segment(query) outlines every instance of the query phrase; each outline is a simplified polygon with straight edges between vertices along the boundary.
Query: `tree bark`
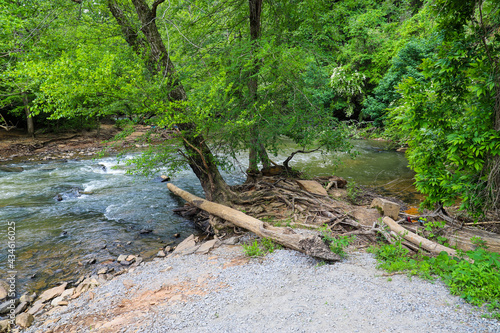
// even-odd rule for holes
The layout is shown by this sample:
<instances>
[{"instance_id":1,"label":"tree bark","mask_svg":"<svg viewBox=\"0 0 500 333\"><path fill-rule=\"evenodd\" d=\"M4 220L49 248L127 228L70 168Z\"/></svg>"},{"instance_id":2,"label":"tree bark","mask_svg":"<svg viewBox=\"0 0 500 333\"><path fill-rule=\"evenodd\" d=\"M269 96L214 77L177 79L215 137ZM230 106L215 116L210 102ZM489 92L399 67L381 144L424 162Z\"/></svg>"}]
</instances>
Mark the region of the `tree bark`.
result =
<instances>
[{"instance_id":1,"label":"tree bark","mask_svg":"<svg viewBox=\"0 0 500 333\"><path fill-rule=\"evenodd\" d=\"M258 164L259 160L263 163L264 169L270 166L269 158L266 149L259 139L260 136L256 125L255 124L251 131L251 136L252 138L250 142L249 153L249 173L258 173ZM256 50L258 47L258 41L261 35L261 24L262 0L249 0L249 11L250 33L250 38L252 45L252 56L255 56ZM258 99L258 83L259 63L259 59L254 58L253 62L253 66L250 71L247 85L249 91L250 107L254 107L254 105Z\"/></svg>"},{"instance_id":2,"label":"tree bark","mask_svg":"<svg viewBox=\"0 0 500 333\"><path fill-rule=\"evenodd\" d=\"M275 227L261 221L229 207L208 201L193 195L181 189L170 183L166 184L170 191L197 207L232 223L235 225L253 232L263 238L268 238L286 247L312 256L323 260L334 261L341 260L340 256L332 252L319 236L304 236L296 233L290 228Z\"/></svg>"},{"instance_id":3,"label":"tree bark","mask_svg":"<svg viewBox=\"0 0 500 333\"><path fill-rule=\"evenodd\" d=\"M115 1L110 0L107 5L121 27L126 39L130 46L140 54L141 47L148 55L148 61L151 65L150 69L153 73L162 75L166 79L169 100L173 102L187 100L187 95L182 84L179 80L173 63L170 58L156 24L156 15L157 7L165 0L156 0L150 9L145 0L132 0L135 9L141 24L141 30L146 38L147 43L142 43L133 35L127 22L118 7ZM184 156L191 168L198 178L205 192L207 199L219 202L227 202L234 194L224 180L219 171L214 157L202 135L196 134L196 125L191 123L177 124L179 135L183 141L183 146L185 150ZM182 108L177 112L185 112Z\"/></svg>"},{"instance_id":4,"label":"tree bark","mask_svg":"<svg viewBox=\"0 0 500 333\"><path fill-rule=\"evenodd\" d=\"M457 252L454 250L429 240L414 233L406 229L398 224L392 219L387 216L383 218L383 221L389 228L400 236L412 243L423 248L428 251L434 254L439 254L444 251L445 252L452 256L457 256Z\"/></svg>"},{"instance_id":5,"label":"tree bark","mask_svg":"<svg viewBox=\"0 0 500 333\"><path fill-rule=\"evenodd\" d=\"M34 123L32 115L29 109L29 102L28 97L26 92L22 92L22 98L24 106L26 118L27 118L27 131L29 135L33 138L35 137L34 132Z\"/></svg>"}]
</instances>

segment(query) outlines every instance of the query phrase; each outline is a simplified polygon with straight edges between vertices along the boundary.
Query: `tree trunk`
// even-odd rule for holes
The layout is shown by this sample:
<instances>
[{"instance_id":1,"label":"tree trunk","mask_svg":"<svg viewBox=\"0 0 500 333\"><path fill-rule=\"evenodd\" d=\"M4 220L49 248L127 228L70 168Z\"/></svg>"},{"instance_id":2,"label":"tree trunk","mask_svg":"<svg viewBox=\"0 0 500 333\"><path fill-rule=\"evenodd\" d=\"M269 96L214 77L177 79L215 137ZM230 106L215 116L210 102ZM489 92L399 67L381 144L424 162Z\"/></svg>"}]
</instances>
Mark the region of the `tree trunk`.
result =
<instances>
[{"instance_id":1,"label":"tree trunk","mask_svg":"<svg viewBox=\"0 0 500 333\"><path fill-rule=\"evenodd\" d=\"M250 142L249 153L249 173L258 173L258 162L261 161L264 167L269 167L270 165L268 154L264 146L259 139L259 133L256 125L255 124L251 131L251 136L252 138ZM258 41L261 35L261 22L262 0L249 0L250 37L252 45L252 56L255 56L256 50L258 46ZM258 83L259 59L254 58L253 62L253 66L250 70L247 86L248 86L250 103L249 107L254 107L254 106L258 99Z\"/></svg>"},{"instance_id":2,"label":"tree trunk","mask_svg":"<svg viewBox=\"0 0 500 333\"><path fill-rule=\"evenodd\" d=\"M115 1L110 0L107 5L121 27L126 39L130 46L140 54L148 54L147 62L151 66L150 70L155 74L159 74L166 78L169 101L187 101L187 95L177 76L175 69L166 49L156 24L156 13L157 7L166 0L156 0L150 9L145 0L131 0L141 23L141 31L145 35L147 43L140 43L134 34L118 7ZM183 141L185 151L184 156L200 181L208 200L219 202L227 202L234 194L224 180L219 172L215 159L202 135L196 133L195 123L177 124L178 133ZM179 108L178 112L185 112Z\"/></svg>"},{"instance_id":3,"label":"tree trunk","mask_svg":"<svg viewBox=\"0 0 500 333\"><path fill-rule=\"evenodd\" d=\"M22 98L24 106L26 118L27 118L27 131L29 135L33 138L35 137L34 132L34 123L32 115L29 109L29 101L26 92L22 92Z\"/></svg>"}]
</instances>

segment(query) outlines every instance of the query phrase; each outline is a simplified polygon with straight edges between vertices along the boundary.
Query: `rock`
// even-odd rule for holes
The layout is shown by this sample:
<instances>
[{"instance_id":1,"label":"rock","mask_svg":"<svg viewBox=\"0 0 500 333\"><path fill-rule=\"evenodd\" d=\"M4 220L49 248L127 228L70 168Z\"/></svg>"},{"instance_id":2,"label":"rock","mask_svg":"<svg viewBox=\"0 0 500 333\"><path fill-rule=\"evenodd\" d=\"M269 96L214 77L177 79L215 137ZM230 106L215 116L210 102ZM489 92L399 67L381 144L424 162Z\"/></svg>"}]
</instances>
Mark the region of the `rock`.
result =
<instances>
[{"instance_id":1,"label":"rock","mask_svg":"<svg viewBox=\"0 0 500 333\"><path fill-rule=\"evenodd\" d=\"M175 239L176 238L179 238L181 236L179 235L181 234L178 233L174 234Z\"/></svg>"},{"instance_id":2,"label":"rock","mask_svg":"<svg viewBox=\"0 0 500 333\"><path fill-rule=\"evenodd\" d=\"M383 215L388 216L394 220L398 220L399 213L400 209L400 205L382 198L374 198L370 207L371 208L376 208L380 210Z\"/></svg>"},{"instance_id":3,"label":"rock","mask_svg":"<svg viewBox=\"0 0 500 333\"><path fill-rule=\"evenodd\" d=\"M170 177L169 177L165 175L161 175L160 178L162 179L161 182L165 182L170 180Z\"/></svg>"},{"instance_id":4,"label":"rock","mask_svg":"<svg viewBox=\"0 0 500 333\"><path fill-rule=\"evenodd\" d=\"M165 253L169 253L168 252L172 251L172 250L171 246L166 246L164 249Z\"/></svg>"},{"instance_id":5,"label":"rock","mask_svg":"<svg viewBox=\"0 0 500 333\"><path fill-rule=\"evenodd\" d=\"M235 236L233 237L232 237L223 241L222 243L225 245L236 245L239 241L239 237Z\"/></svg>"},{"instance_id":6,"label":"rock","mask_svg":"<svg viewBox=\"0 0 500 333\"><path fill-rule=\"evenodd\" d=\"M5 303L0 304L0 314L4 314L9 312L12 309L16 307L19 302L19 300L17 299L10 299L4 302Z\"/></svg>"},{"instance_id":7,"label":"rock","mask_svg":"<svg viewBox=\"0 0 500 333\"><path fill-rule=\"evenodd\" d=\"M34 320L34 318L32 314L26 313L22 313L17 316L15 321L16 325L17 325L23 328L27 328L30 327Z\"/></svg>"},{"instance_id":8,"label":"rock","mask_svg":"<svg viewBox=\"0 0 500 333\"><path fill-rule=\"evenodd\" d=\"M352 216L361 224L367 226L372 227L374 223L375 222L381 217L382 217L380 213L377 209L371 208L358 208L348 213Z\"/></svg>"},{"instance_id":9,"label":"rock","mask_svg":"<svg viewBox=\"0 0 500 333\"><path fill-rule=\"evenodd\" d=\"M73 294L75 290L75 288L71 288L66 290L61 294L60 298L61 296L63 300L69 299Z\"/></svg>"},{"instance_id":10,"label":"rock","mask_svg":"<svg viewBox=\"0 0 500 333\"><path fill-rule=\"evenodd\" d=\"M67 282L64 282L63 284L59 286L45 291L41 294L39 298L45 302L46 301L48 301L56 297L61 295L64 291L67 285Z\"/></svg>"},{"instance_id":11,"label":"rock","mask_svg":"<svg viewBox=\"0 0 500 333\"><path fill-rule=\"evenodd\" d=\"M148 234L152 232L154 230L145 228L143 229L142 229L138 232L141 234Z\"/></svg>"},{"instance_id":12,"label":"rock","mask_svg":"<svg viewBox=\"0 0 500 333\"><path fill-rule=\"evenodd\" d=\"M215 239L202 243L199 248L195 251L195 253L202 254L206 254L211 250L218 245L218 240L216 239Z\"/></svg>"},{"instance_id":13,"label":"rock","mask_svg":"<svg viewBox=\"0 0 500 333\"><path fill-rule=\"evenodd\" d=\"M36 297L36 293L31 294L33 295L28 295L27 293L21 296L19 300L20 300L21 304L23 302L28 302L26 303L30 304L34 301Z\"/></svg>"},{"instance_id":14,"label":"rock","mask_svg":"<svg viewBox=\"0 0 500 333\"><path fill-rule=\"evenodd\" d=\"M59 303L63 301L63 297L61 296L55 298L51 301L50 305L54 307L59 305Z\"/></svg>"},{"instance_id":15,"label":"rock","mask_svg":"<svg viewBox=\"0 0 500 333\"><path fill-rule=\"evenodd\" d=\"M109 271L108 270L107 268L103 268L99 269L97 273L98 275L105 274Z\"/></svg>"},{"instance_id":16,"label":"rock","mask_svg":"<svg viewBox=\"0 0 500 333\"><path fill-rule=\"evenodd\" d=\"M22 167L12 167L0 166L0 171L7 172L20 172L24 171L24 168Z\"/></svg>"},{"instance_id":17,"label":"rock","mask_svg":"<svg viewBox=\"0 0 500 333\"><path fill-rule=\"evenodd\" d=\"M298 185L301 189L311 193L316 194L327 196L328 196L328 193L322 185L315 181L307 180L296 180L296 181Z\"/></svg>"},{"instance_id":18,"label":"rock","mask_svg":"<svg viewBox=\"0 0 500 333\"><path fill-rule=\"evenodd\" d=\"M37 313L42 309L44 308L46 304L41 300L39 300L34 303L34 305L26 312L29 314L35 315Z\"/></svg>"},{"instance_id":19,"label":"rock","mask_svg":"<svg viewBox=\"0 0 500 333\"><path fill-rule=\"evenodd\" d=\"M9 285L6 281L0 280L0 301L2 301L6 299L8 295Z\"/></svg>"},{"instance_id":20,"label":"rock","mask_svg":"<svg viewBox=\"0 0 500 333\"><path fill-rule=\"evenodd\" d=\"M121 255L117 258L118 263L119 262L126 261L126 260L128 256L129 255L125 255L123 254Z\"/></svg>"},{"instance_id":21,"label":"rock","mask_svg":"<svg viewBox=\"0 0 500 333\"><path fill-rule=\"evenodd\" d=\"M190 236L183 240L170 255L179 254L183 254L183 252L194 247L196 247L196 244L194 235L190 235Z\"/></svg>"},{"instance_id":22,"label":"rock","mask_svg":"<svg viewBox=\"0 0 500 333\"><path fill-rule=\"evenodd\" d=\"M24 311L28 306L28 302L21 302L17 307L15 310L14 314L16 315Z\"/></svg>"},{"instance_id":23,"label":"rock","mask_svg":"<svg viewBox=\"0 0 500 333\"><path fill-rule=\"evenodd\" d=\"M158 257L165 257L166 255L164 251L162 250L161 250L155 255Z\"/></svg>"},{"instance_id":24,"label":"rock","mask_svg":"<svg viewBox=\"0 0 500 333\"><path fill-rule=\"evenodd\" d=\"M137 257L133 255L129 255L126 259L126 261L133 262L136 258Z\"/></svg>"},{"instance_id":25,"label":"rock","mask_svg":"<svg viewBox=\"0 0 500 333\"><path fill-rule=\"evenodd\" d=\"M67 306L57 306L51 309L52 310L47 311L47 315L50 316L63 312L67 310Z\"/></svg>"},{"instance_id":26,"label":"rock","mask_svg":"<svg viewBox=\"0 0 500 333\"><path fill-rule=\"evenodd\" d=\"M10 321L7 319L0 321L0 333L5 333L9 332L10 328Z\"/></svg>"}]
</instances>

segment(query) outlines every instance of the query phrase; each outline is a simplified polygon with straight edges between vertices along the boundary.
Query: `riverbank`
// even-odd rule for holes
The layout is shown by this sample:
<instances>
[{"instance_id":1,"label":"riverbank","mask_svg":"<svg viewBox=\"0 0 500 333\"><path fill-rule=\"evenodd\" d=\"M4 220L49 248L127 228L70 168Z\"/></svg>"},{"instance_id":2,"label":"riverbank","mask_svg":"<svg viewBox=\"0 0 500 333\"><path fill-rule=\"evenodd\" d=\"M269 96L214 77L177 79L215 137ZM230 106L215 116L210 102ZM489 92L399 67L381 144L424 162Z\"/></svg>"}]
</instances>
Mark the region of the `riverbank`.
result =
<instances>
[{"instance_id":1,"label":"riverbank","mask_svg":"<svg viewBox=\"0 0 500 333\"><path fill-rule=\"evenodd\" d=\"M47 313L36 317L35 324L25 332L65 333L74 332L289 332L419 332L495 332L500 330L499 321L481 318L482 311L467 304L458 297L450 295L446 287L440 282L433 283L400 275L387 276L375 268L376 264L371 254L357 251L350 252L347 259L331 265L325 264L295 251L280 250L261 258L251 259L245 256L240 245L224 245L206 254L182 255L156 259L100 285L63 306L56 307Z\"/></svg>"},{"instance_id":2,"label":"riverbank","mask_svg":"<svg viewBox=\"0 0 500 333\"><path fill-rule=\"evenodd\" d=\"M105 148L111 146L110 140L122 130L113 125L105 124L101 124L100 128L89 131L72 132L64 133L47 133L37 134L35 138L28 137L25 132L18 130L5 131L0 129L0 162L17 161L59 160L64 159L90 158L95 156ZM118 150L130 148L135 149L140 149L145 147L138 139L152 128L149 126L144 126L136 125L131 133L126 137L119 141L115 147L110 148L109 153L116 153ZM162 141L166 136L158 135L154 137L158 142Z\"/></svg>"}]
</instances>

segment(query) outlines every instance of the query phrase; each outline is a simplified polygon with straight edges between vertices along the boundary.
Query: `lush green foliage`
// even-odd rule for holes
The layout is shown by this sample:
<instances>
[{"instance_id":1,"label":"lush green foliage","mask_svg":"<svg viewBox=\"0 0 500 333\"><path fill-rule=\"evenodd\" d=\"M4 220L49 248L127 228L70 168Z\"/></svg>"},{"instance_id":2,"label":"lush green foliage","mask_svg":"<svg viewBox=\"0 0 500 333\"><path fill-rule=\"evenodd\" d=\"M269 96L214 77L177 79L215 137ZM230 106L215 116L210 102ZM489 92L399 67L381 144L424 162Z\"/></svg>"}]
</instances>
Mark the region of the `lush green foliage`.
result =
<instances>
[{"instance_id":1,"label":"lush green foliage","mask_svg":"<svg viewBox=\"0 0 500 333\"><path fill-rule=\"evenodd\" d=\"M260 257L264 255L265 253L260 247L258 241L256 240L251 244L243 244L243 247L245 254L246 255L250 257Z\"/></svg>"},{"instance_id":2,"label":"lush green foliage","mask_svg":"<svg viewBox=\"0 0 500 333\"><path fill-rule=\"evenodd\" d=\"M432 280L437 276L449 287L452 294L458 295L474 305L481 305L488 302L491 310L500 309L500 260L500 255L494 252L490 252L481 247L465 252L468 258L453 258L444 252L435 257L430 257L420 254L413 256L409 256L409 250L403 247L399 241L394 245L388 244L370 248L380 263L378 267L390 272L405 271L409 274ZM493 317L499 315L494 313Z\"/></svg>"},{"instance_id":3,"label":"lush green foliage","mask_svg":"<svg viewBox=\"0 0 500 333\"><path fill-rule=\"evenodd\" d=\"M250 36L247 2L242 0L217 2L202 0L187 2L177 0L159 5L155 22L179 77L168 79L154 70L149 47L133 4L128 0L83 2L79 4L68 0L22 2L22 6L3 0L0 4L0 112L18 120L34 117L38 125L88 126L104 117L126 117L138 122L170 127L188 123L209 141L219 166L230 167L240 151L259 145L274 155L279 151L284 138L291 139L304 149L321 146L324 151L349 150L347 127L339 120L367 118L387 127L389 135L408 141L410 166L416 171L416 187L427 196L426 204L450 204L460 199L464 208L479 214L498 205L500 198L497 189L500 185L500 129L499 4L494 1L416 1L374 0L263 2L260 37L254 41ZM180 153L169 144L141 157L135 162L150 169L168 162L172 171L184 165ZM172 101L168 90L174 80L185 88L187 99ZM133 33L127 35L110 11L110 3L121 8L124 21ZM135 46L130 44L131 36L139 40Z\"/></svg>"},{"instance_id":4,"label":"lush green foliage","mask_svg":"<svg viewBox=\"0 0 500 333\"><path fill-rule=\"evenodd\" d=\"M331 230L325 225L319 229L323 239L327 244L332 252L338 254L341 258L345 258L347 254L344 250L357 238L353 235L349 236L333 236Z\"/></svg>"},{"instance_id":5,"label":"lush green foliage","mask_svg":"<svg viewBox=\"0 0 500 333\"><path fill-rule=\"evenodd\" d=\"M402 98L391 112L391 120L397 131L405 133L409 147L407 155L411 166L416 172L416 187L427 196L426 203L431 206L436 203L453 204L457 198L462 200L462 208L479 215L488 209L495 209L498 203L496 192L498 186L497 157L500 153L500 136L497 118L499 111L497 103L499 87L499 47L497 29L499 25L499 5L495 2L471 2L467 5L452 1L453 5L444 6L438 17L438 28L442 29L447 39L421 65L423 77L409 77L399 85L398 91ZM454 25L449 20L456 20ZM458 30L450 29L459 26Z\"/></svg>"},{"instance_id":6,"label":"lush green foliage","mask_svg":"<svg viewBox=\"0 0 500 333\"><path fill-rule=\"evenodd\" d=\"M265 255L268 253L272 253L276 250L282 249L281 245L276 243L270 239L264 238L260 240L260 245L257 240L250 244L243 244L243 248L246 255L250 257L260 257Z\"/></svg>"}]
</instances>

